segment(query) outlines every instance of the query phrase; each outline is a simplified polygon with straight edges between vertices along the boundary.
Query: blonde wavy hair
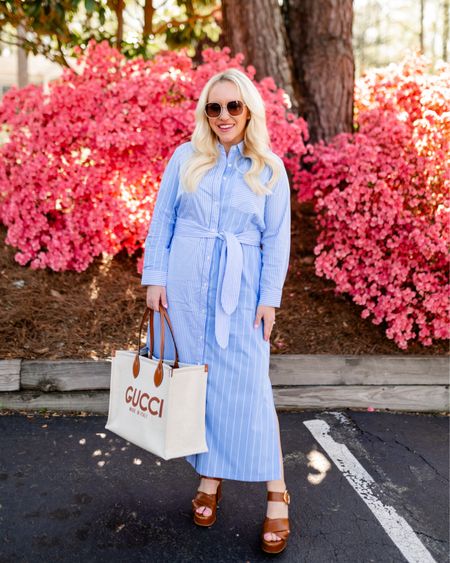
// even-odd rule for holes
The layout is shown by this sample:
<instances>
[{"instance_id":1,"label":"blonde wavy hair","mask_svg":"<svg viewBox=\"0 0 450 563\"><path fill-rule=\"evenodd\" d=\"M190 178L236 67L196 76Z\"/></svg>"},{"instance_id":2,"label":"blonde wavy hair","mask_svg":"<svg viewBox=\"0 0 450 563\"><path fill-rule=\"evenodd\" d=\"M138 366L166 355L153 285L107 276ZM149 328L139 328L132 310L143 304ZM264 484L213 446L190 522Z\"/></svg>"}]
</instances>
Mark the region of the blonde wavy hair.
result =
<instances>
[{"instance_id":1,"label":"blonde wavy hair","mask_svg":"<svg viewBox=\"0 0 450 563\"><path fill-rule=\"evenodd\" d=\"M270 151L270 141L266 123L266 117L264 103L256 87L246 75L237 69L229 69L211 77L201 92L196 108L195 115L196 125L191 140L194 151L184 164L181 171L181 182L186 192L194 192L203 177L217 162L220 152L217 144L218 138L211 128L204 110L211 88L220 81L230 81L236 85L250 113L250 118L247 122L244 134L244 155L251 159L251 166L244 176L245 181L254 193L261 195L271 193L272 188L278 180L281 170L279 162ZM266 165L272 172L266 185L261 182L260 176Z\"/></svg>"}]
</instances>

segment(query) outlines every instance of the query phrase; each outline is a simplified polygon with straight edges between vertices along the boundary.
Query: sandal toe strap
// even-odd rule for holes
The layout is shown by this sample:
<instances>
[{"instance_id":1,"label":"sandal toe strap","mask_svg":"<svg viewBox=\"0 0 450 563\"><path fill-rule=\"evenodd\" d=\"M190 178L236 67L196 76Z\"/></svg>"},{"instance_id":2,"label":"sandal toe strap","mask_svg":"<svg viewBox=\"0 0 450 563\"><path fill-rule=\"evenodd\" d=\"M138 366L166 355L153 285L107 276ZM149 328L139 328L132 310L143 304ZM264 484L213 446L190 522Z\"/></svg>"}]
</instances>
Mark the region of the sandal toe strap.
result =
<instances>
[{"instance_id":1,"label":"sandal toe strap","mask_svg":"<svg viewBox=\"0 0 450 563\"><path fill-rule=\"evenodd\" d=\"M193 505L196 509L205 506L213 510L215 509L216 505L216 494L208 494L201 491L198 491L195 497L192 501Z\"/></svg>"},{"instance_id":2,"label":"sandal toe strap","mask_svg":"<svg viewBox=\"0 0 450 563\"><path fill-rule=\"evenodd\" d=\"M263 526L263 533L274 533L283 539L287 538L290 532L289 525L289 519L287 518L270 519L266 517Z\"/></svg>"}]
</instances>

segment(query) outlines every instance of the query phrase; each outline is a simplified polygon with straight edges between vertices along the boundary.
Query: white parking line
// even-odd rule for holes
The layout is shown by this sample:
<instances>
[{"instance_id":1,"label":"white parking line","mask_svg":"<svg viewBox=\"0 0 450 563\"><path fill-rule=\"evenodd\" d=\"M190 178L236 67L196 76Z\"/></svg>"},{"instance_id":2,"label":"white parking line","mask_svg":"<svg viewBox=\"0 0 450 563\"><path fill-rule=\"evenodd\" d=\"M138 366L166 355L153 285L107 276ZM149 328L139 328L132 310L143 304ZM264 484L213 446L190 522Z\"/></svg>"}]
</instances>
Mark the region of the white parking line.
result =
<instances>
[{"instance_id":1,"label":"white parking line","mask_svg":"<svg viewBox=\"0 0 450 563\"><path fill-rule=\"evenodd\" d=\"M419 539L404 518L400 516L392 506L384 505L375 495L372 490L375 481L363 467L344 444L338 443L330 436L330 426L324 421L316 419L303 422L304 424L335 464L369 508L406 559L409 563L436 563L432 556Z\"/></svg>"}]
</instances>

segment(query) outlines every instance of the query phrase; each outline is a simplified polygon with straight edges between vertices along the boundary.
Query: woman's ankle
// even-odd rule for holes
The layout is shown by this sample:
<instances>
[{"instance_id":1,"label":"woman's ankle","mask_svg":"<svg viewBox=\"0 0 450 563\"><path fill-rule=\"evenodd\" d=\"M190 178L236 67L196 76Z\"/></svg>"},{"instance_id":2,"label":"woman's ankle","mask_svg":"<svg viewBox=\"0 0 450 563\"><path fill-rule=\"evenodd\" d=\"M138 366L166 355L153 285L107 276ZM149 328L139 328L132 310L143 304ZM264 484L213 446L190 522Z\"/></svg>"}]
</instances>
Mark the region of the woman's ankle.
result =
<instances>
[{"instance_id":1,"label":"woman's ankle","mask_svg":"<svg viewBox=\"0 0 450 563\"><path fill-rule=\"evenodd\" d=\"M206 492L208 494L212 494L216 492L219 485L219 481L205 477L201 477L199 488L202 492Z\"/></svg>"},{"instance_id":2,"label":"woman's ankle","mask_svg":"<svg viewBox=\"0 0 450 563\"><path fill-rule=\"evenodd\" d=\"M288 517L288 505L282 502L268 501L266 511L266 516L269 518L283 518Z\"/></svg>"},{"instance_id":3,"label":"woman's ankle","mask_svg":"<svg viewBox=\"0 0 450 563\"><path fill-rule=\"evenodd\" d=\"M274 481L270 481L266 483L267 491L270 492L279 492L283 493L286 489L286 484L284 480L278 480Z\"/></svg>"}]
</instances>

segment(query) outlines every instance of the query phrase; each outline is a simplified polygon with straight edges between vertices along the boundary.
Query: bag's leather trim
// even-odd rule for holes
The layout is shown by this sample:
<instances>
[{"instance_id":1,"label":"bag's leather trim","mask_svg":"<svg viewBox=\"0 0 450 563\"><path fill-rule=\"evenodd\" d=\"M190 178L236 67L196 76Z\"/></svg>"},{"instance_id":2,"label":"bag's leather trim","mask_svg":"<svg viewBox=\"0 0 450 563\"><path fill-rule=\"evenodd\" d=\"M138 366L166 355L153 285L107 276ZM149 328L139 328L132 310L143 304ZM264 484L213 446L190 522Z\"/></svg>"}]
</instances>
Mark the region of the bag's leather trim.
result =
<instances>
[{"instance_id":1,"label":"bag's leather trim","mask_svg":"<svg viewBox=\"0 0 450 563\"><path fill-rule=\"evenodd\" d=\"M172 325L166 308L161 305L160 308L160 356L158 364L154 374L154 383L156 387L160 386L163 380L164 372L163 366L164 358L165 332L165 320L167 323L174 343L175 355L175 360L172 369L176 369L179 368L179 358ZM146 306L139 328L139 338L136 357L133 363L133 374L134 378L138 377L140 370L140 363L139 354L142 337L142 331L147 320L149 320L150 330L150 348L148 352L148 356L151 360L153 356L154 344L154 311Z\"/></svg>"}]
</instances>

